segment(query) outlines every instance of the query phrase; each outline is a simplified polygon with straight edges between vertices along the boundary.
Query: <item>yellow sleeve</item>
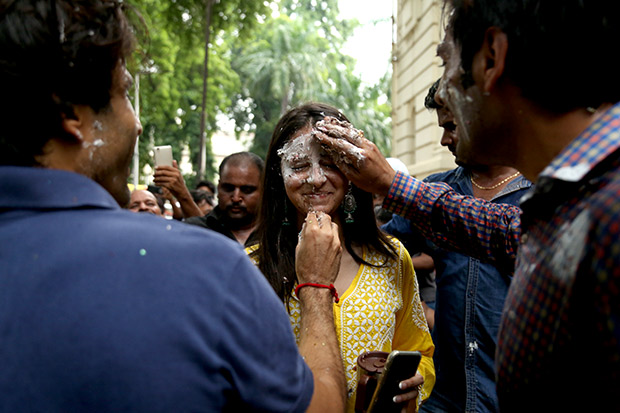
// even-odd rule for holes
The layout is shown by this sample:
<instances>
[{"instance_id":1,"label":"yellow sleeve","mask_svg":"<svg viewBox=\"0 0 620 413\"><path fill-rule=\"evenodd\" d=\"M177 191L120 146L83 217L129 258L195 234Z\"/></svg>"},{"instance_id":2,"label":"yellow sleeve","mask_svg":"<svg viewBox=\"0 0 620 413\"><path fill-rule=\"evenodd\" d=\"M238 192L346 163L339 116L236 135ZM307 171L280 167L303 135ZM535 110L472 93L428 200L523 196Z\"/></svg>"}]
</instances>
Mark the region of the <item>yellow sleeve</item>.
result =
<instances>
[{"instance_id":1,"label":"yellow sleeve","mask_svg":"<svg viewBox=\"0 0 620 413\"><path fill-rule=\"evenodd\" d=\"M252 255L253 253L259 249L259 244L254 244L250 246L245 248L244 249L246 253L255 266L258 266L259 262L257 257Z\"/></svg>"},{"instance_id":2,"label":"yellow sleeve","mask_svg":"<svg viewBox=\"0 0 620 413\"><path fill-rule=\"evenodd\" d=\"M403 302L403 308L397 312L395 330L392 348L396 350L421 351L422 359L418 370L424 378L424 384L420 391L418 399L418 405L429 397L435 383L435 372L433 360L434 347L420 298L417 280L410 255L401 243L397 241L400 258L400 286Z\"/></svg>"}]
</instances>

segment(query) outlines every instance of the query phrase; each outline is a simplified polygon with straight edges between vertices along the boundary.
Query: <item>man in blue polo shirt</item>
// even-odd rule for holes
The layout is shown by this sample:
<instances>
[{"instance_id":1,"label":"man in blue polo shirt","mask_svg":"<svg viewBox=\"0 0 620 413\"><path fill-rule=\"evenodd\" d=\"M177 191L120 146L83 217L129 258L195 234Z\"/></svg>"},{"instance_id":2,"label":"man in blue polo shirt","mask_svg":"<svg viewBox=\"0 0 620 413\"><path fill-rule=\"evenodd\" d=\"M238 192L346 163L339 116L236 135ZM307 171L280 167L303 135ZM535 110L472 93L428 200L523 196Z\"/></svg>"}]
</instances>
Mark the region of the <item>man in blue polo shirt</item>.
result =
<instances>
[{"instance_id":1,"label":"man in blue polo shirt","mask_svg":"<svg viewBox=\"0 0 620 413\"><path fill-rule=\"evenodd\" d=\"M285 311L276 295L237 243L213 232L120 209L130 200L126 182L135 142L142 129L127 96L132 80L124 65L134 39L119 2L104 0L83 2L24 0L0 3L0 125L0 315L0 412L87 412L343 411L345 398L345 381L334 328L331 290L324 288L301 289L303 335L298 349ZM300 238L296 268L301 281L328 285L335 279L341 252L337 232L329 223L329 218L310 213Z\"/></svg>"}]
</instances>

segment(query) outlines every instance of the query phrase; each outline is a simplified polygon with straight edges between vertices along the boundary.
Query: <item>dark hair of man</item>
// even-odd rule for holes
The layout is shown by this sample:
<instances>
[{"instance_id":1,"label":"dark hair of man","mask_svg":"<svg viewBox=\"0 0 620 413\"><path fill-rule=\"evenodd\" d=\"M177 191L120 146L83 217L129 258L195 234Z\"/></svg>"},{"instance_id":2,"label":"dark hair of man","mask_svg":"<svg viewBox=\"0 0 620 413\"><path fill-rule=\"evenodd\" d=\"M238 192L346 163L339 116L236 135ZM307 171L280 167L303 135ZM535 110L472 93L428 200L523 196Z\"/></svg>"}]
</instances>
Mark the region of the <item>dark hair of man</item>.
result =
<instances>
[{"instance_id":1,"label":"dark hair of man","mask_svg":"<svg viewBox=\"0 0 620 413\"><path fill-rule=\"evenodd\" d=\"M0 125L0 165L33 166L37 164L35 157L42 154L43 147L52 138L72 139L62 129L62 119L74 117L73 105L87 105L98 111L105 109L109 104L115 68L128 57L134 47L134 36L121 7L121 2L109 0L76 1L62 0L0 0Z\"/></svg>"},{"instance_id":2,"label":"dark hair of man","mask_svg":"<svg viewBox=\"0 0 620 413\"><path fill-rule=\"evenodd\" d=\"M206 180L201 180L196 184L196 188L194 189L197 189L204 186L208 188L209 188L214 195L216 191L216 187L214 183L210 181Z\"/></svg>"},{"instance_id":3,"label":"dark hair of man","mask_svg":"<svg viewBox=\"0 0 620 413\"><path fill-rule=\"evenodd\" d=\"M251 152L239 152L229 155L222 160L219 167L219 174L221 178L224 167L229 163L232 165L239 165L244 164L248 162L252 162L257 168L262 176L264 169L264 161L257 155Z\"/></svg>"},{"instance_id":4,"label":"dark hair of man","mask_svg":"<svg viewBox=\"0 0 620 413\"><path fill-rule=\"evenodd\" d=\"M211 206L214 206L214 199L212 195L206 191L202 190L191 190L190 193L195 203L199 203L204 200L205 201Z\"/></svg>"},{"instance_id":5,"label":"dark hair of man","mask_svg":"<svg viewBox=\"0 0 620 413\"><path fill-rule=\"evenodd\" d=\"M439 86L440 80L439 78L438 80L434 82L432 86L430 87L426 97L425 96L424 104L427 109L432 110L436 110L441 108L442 106L438 104L436 100L435 101L435 96Z\"/></svg>"},{"instance_id":6,"label":"dark hair of man","mask_svg":"<svg viewBox=\"0 0 620 413\"><path fill-rule=\"evenodd\" d=\"M610 62L620 38L620 2L601 0L564 0L558 1L536 0L447 0L443 16L448 16L447 29L454 35L455 43L461 47L462 68L464 69L463 86L468 88L473 82L471 72L473 56L480 48L488 27L499 27L507 36L509 45L506 60L506 74L521 90L523 96L552 112L561 113L580 108L597 107L604 103L614 103L620 100L620 82L617 75L617 66Z\"/></svg>"},{"instance_id":7,"label":"dark hair of man","mask_svg":"<svg viewBox=\"0 0 620 413\"><path fill-rule=\"evenodd\" d=\"M257 239L260 246L253 254L258 258L259 267L280 298L288 304L295 284L297 280L295 270L295 250L298 240L297 211L286 195L281 168L281 159L277 152L298 131L314 124L329 115L343 121L349 120L335 108L321 103L307 103L289 111L280 119L274 130L266 158L262 195L258 213ZM346 248L357 261L371 266L354 252L352 244L370 247L385 256L396 258L396 253L388 242L386 236L378 229L375 219L371 194L353 186L352 191L358 206L353 213L354 223L349 224L345 223L344 213L340 210Z\"/></svg>"},{"instance_id":8,"label":"dark hair of man","mask_svg":"<svg viewBox=\"0 0 620 413\"><path fill-rule=\"evenodd\" d=\"M160 187L149 185L147 189L147 191L153 194L157 202L157 203L162 215L164 215L166 211L165 207L165 203L166 199L163 196Z\"/></svg>"}]
</instances>

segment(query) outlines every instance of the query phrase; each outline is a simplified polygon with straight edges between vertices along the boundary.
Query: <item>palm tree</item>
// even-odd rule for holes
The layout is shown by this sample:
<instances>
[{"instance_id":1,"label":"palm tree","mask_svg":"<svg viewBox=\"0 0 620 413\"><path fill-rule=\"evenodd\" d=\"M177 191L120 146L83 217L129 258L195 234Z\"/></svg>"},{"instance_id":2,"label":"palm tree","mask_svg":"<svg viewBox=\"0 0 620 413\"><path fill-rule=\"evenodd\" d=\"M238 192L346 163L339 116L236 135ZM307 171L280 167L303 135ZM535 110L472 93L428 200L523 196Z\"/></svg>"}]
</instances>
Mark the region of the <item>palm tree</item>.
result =
<instances>
[{"instance_id":1,"label":"palm tree","mask_svg":"<svg viewBox=\"0 0 620 413\"><path fill-rule=\"evenodd\" d=\"M247 76L246 86L252 96L268 94L279 100L280 104L280 115L284 114L289 108L291 101L306 97L321 83L326 69L320 57L320 44L326 40L319 37L316 32L308 30L301 20L292 20L285 16L281 16L267 23L262 39L251 45L237 63L240 72Z\"/></svg>"},{"instance_id":2,"label":"palm tree","mask_svg":"<svg viewBox=\"0 0 620 413\"><path fill-rule=\"evenodd\" d=\"M320 101L331 104L340 109L377 144L384 153L389 154L390 133L389 104L387 108L378 106L376 93L380 88L363 89L360 78L353 74L354 63L352 59L339 53L338 44L332 44L322 33L321 29L308 28L308 22L302 19L292 19L286 16L281 16L265 23L264 29L257 32L259 39L246 48L238 51L233 67L240 74L245 90L240 99L250 106L253 118L251 122L255 127L255 137L251 150L260 155L266 154L271 135L278 120L290 107L309 100ZM247 121L247 110L241 110L242 114L243 121ZM381 86L389 88L389 82Z\"/></svg>"}]
</instances>

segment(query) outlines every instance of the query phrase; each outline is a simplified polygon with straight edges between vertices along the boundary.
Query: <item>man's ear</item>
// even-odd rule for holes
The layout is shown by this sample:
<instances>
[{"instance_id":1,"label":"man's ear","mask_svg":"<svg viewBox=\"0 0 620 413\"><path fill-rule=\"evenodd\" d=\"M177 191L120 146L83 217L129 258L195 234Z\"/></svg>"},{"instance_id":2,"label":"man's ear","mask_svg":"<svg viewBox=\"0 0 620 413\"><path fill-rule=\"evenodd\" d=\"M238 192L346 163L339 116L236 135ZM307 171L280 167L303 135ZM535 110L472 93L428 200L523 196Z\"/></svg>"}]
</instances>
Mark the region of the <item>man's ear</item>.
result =
<instances>
[{"instance_id":1,"label":"man's ear","mask_svg":"<svg viewBox=\"0 0 620 413\"><path fill-rule=\"evenodd\" d=\"M69 110L62 113L62 127L65 132L65 140L74 140L81 143L84 138L82 134L81 129L83 125L83 119L84 115L82 107L78 106L74 106Z\"/></svg>"},{"instance_id":2,"label":"man's ear","mask_svg":"<svg viewBox=\"0 0 620 413\"><path fill-rule=\"evenodd\" d=\"M476 57L479 69L482 69L478 73L479 78L484 93L490 93L504 73L508 47L508 39L506 34L500 29L496 27L491 27L486 30L481 48Z\"/></svg>"}]
</instances>

